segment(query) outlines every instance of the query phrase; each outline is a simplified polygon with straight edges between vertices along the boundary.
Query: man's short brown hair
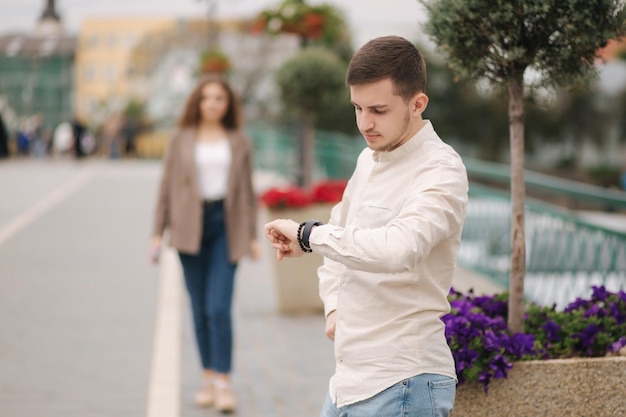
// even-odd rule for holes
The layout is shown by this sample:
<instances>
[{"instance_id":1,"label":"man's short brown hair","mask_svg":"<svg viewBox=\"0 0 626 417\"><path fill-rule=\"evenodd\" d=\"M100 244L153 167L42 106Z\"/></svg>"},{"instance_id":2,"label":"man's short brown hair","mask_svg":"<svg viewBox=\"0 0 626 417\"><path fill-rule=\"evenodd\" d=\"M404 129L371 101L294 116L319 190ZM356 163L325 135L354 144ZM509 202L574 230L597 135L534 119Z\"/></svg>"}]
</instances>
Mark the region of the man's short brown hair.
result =
<instances>
[{"instance_id":1,"label":"man's short brown hair","mask_svg":"<svg viewBox=\"0 0 626 417\"><path fill-rule=\"evenodd\" d=\"M347 71L346 82L347 86L372 83L390 77L395 87L395 94L399 95L406 101L419 92L425 92L426 76L426 68L424 60L415 46L404 38L396 36L386 36L373 39L360 48L352 58Z\"/></svg>"}]
</instances>

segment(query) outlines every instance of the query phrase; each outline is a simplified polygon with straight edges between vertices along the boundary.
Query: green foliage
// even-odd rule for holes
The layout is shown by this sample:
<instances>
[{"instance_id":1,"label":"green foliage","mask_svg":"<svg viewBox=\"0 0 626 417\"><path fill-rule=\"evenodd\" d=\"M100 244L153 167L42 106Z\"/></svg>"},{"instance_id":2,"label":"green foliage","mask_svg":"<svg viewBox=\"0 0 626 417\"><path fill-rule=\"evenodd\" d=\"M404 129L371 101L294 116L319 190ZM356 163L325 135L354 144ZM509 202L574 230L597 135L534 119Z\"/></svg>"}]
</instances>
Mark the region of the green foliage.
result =
<instances>
[{"instance_id":1,"label":"green foliage","mask_svg":"<svg viewBox=\"0 0 626 417\"><path fill-rule=\"evenodd\" d=\"M321 46L332 50L348 62L352 54L351 40L345 18L340 10L329 4L310 5L302 0L284 0L280 5L261 11L254 22L253 32L265 32L270 34L287 33L297 34L306 46Z\"/></svg>"},{"instance_id":2,"label":"green foliage","mask_svg":"<svg viewBox=\"0 0 626 417\"><path fill-rule=\"evenodd\" d=\"M594 74L594 61L597 50L613 38L623 37L626 32L626 12L623 1L613 0L521 0L513 2L509 0L419 0L427 9L430 18L424 29L449 55L449 64L460 77L471 79L487 78L496 84L502 85L531 67L540 75L541 83L547 86L569 85L587 79Z\"/></svg>"},{"instance_id":3,"label":"green foliage","mask_svg":"<svg viewBox=\"0 0 626 417\"><path fill-rule=\"evenodd\" d=\"M203 52L200 59L199 73L221 73L229 71L231 68L231 63L229 58L227 54L218 48L213 48Z\"/></svg>"},{"instance_id":4,"label":"green foliage","mask_svg":"<svg viewBox=\"0 0 626 417\"><path fill-rule=\"evenodd\" d=\"M499 93L480 93L475 84L465 80L456 80L450 68L433 57L428 56L424 47L417 46L425 57L428 67L428 81L427 93L430 99L424 117L433 120L439 134L448 142L457 141L478 145L481 159L498 161L506 142L504 139L508 136L507 108L505 99Z\"/></svg>"},{"instance_id":5,"label":"green foliage","mask_svg":"<svg viewBox=\"0 0 626 417\"><path fill-rule=\"evenodd\" d=\"M346 66L333 52L320 48L306 48L284 64L278 71L276 75L276 80L280 90L282 99L286 108L292 108L305 113L316 113L327 111L333 104L345 89L344 78Z\"/></svg>"},{"instance_id":6,"label":"green foliage","mask_svg":"<svg viewBox=\"0 0 626 417\"><path fill-rule=\"evenodd\" d=\"M619 167L603 164L601 165L593 166L588 169L588 174L592 181L597 185L604 187L620 187L620 178L621 172Z\"/></svg>"},{"instance_id":7,"label":"green foliage","mask_svg":"<svg viewBox=\"0 0 626 417\"><path fill-rule=\"evenodd\" d=\"M607 352L607 347L626 335L626 301L622 293L609 293L605 299L593 299L592 301L578 300L561 312L552 307L541 307L533 304L528 307L526 322L526 332L535 335L535 346L546 356L550 358L567 358L584 355L594 357L604 356Z\"/></svg>"},{"instance_id":8,"label":"green foliage","mask_svg":"<svg viewBox=\"0 0 626 417\"><path fill-rule=\"evenodd\" d=\"M145 103L134 99L130 99L127 103L124 109L123 113L127 118L135 120L142 120L145 116Z\"/></svg>"}]
</instances>

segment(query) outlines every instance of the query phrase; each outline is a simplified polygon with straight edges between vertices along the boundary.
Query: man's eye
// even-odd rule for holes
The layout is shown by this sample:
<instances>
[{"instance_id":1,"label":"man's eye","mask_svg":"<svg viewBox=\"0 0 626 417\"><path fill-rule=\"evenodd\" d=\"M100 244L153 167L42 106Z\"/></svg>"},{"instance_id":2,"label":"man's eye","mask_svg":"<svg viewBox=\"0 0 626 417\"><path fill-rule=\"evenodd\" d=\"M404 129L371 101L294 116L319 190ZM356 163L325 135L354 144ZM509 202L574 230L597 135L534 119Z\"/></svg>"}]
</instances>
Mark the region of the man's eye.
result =
<instances>
[{"instance_id":1,"label":"man's eye","mask_svg":"<svg viewBox=\"0 0 626 417\"><path fill-rule=\"evenodd\" d=\"M373 112L373 113L378 114L383 114L387 111L374 109Z\"/></svg>"}]
</instances>

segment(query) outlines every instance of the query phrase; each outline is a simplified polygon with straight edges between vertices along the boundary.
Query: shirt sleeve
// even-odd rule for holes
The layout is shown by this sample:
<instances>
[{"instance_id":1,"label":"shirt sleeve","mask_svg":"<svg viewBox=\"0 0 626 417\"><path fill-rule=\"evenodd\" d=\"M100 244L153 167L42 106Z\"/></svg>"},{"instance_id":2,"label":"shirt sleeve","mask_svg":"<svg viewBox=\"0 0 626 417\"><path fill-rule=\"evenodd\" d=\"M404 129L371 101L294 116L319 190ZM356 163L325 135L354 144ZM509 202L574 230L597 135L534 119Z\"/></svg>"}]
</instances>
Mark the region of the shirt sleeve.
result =
<instances>
[{"instance_id":1,"label":"shirt sleeve","mask_svg":"<svg viewBox=\"0 0 626 417\"><path fill-rule=\"evenodd\" d=\"M323 265L318 268L319 286L319 295L324 304L325 316L327 316L337 308L338 293L340 278L345 269L344 265L336 260L324 257ZM331 211L328 225L339 227L345 222L345 213L350 202L344 197L342 201L334 206ZM350 181L345 189L348 191L350 187ZM344 195L348 195L347 191Z\"/></svg>"},{"instance_id":2,"label":"shirt sleeve","mask_svg":"<svg viewBox=\"0 0 626 417\"><path fill-rule=\"evenodd\" d=\"M380 273L391 273L407 271L413 268L427 257L433 248L449 237L460 233L465 216L468 186L466 171L461 161L430 162L431 166L425 167L418 179L407 185L407 197L398 214L385 225L381 227L365 229L354 225L343 226L334 224L325 225L314 228L310 236L311 248L316 252L351 269Z\"/></svg>"}]
</instances>

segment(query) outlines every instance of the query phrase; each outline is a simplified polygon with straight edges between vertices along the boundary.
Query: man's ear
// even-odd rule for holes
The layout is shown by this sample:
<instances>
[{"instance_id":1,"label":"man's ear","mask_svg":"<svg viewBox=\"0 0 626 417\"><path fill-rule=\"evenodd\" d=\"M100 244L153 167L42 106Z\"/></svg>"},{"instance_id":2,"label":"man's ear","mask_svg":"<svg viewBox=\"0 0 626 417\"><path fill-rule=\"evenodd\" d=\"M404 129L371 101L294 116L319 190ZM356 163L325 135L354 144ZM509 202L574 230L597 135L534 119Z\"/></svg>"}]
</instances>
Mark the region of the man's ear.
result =
<instances>
[{"instance_id":1,"label":"man's ear","mask_svg":"<svg viewBox=\"0 0 626 417\"><path fill-rule=\"evenodd\" d=\"M413 97L410 102L410 110L414 116L420 116L425 110L428 104L429 100L428 96L424 93L420 92Z\"/></svg>"}]
</instances>

